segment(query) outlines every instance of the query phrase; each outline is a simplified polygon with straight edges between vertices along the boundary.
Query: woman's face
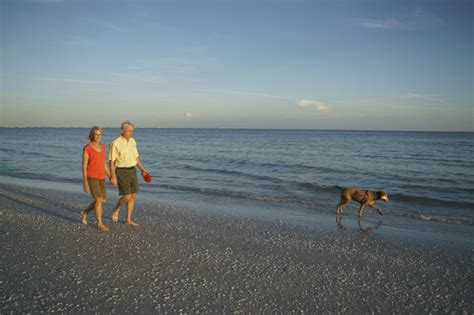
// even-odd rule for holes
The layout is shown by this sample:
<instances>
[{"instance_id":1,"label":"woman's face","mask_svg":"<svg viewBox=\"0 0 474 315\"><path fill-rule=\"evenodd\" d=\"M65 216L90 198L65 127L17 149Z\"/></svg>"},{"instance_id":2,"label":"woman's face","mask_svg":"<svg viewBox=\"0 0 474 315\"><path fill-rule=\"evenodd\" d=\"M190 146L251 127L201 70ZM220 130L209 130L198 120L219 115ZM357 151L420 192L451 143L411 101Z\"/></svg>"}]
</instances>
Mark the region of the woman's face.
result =
<instances>
[{"instance_id":1,"label":"woman's face","mask_svg":"<svg viewBox=\"0 0 474 315\"><path fill-rule=\"evenodd\" d=\"M100 143L102 136L102 131L100 130L95 130L94 135L94 142Z\"/></svg>"}]
</instances>

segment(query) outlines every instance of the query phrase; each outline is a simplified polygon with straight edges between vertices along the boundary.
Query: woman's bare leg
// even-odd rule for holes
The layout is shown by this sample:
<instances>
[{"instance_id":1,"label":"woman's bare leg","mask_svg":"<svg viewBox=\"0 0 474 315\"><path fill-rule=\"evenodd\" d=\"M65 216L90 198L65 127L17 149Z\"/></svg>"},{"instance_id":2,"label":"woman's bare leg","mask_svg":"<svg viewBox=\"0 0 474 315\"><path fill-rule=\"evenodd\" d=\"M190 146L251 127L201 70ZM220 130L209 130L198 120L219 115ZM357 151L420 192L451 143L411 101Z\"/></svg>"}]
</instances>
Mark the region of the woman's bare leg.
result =
<instances>
[{"instance_id":1,"label":"woman's bare leg","mask_svg":"<svg viewBox=\"0 0 474 315\"><path fill-rule=\"evenodd\" d=\"M87 214L92 211L95 207L95 201L93 201L93 202L86 207L86 208L81 211L81 220L84 225L87 225L88 223L87 218Z\"/></svg>"},{"instance_id":2,"label":"woman's bare leg","mask_svg":"<svg viewBox=\"0 0 474 315\"><path fill-rule=\"evenodd\" d=\"M95 211L97 224L97 228L102 231L109 231L110 229L102 223L102 216L104 199L101 197L100 197L96 199L95 207Z\"/></svg>"}]
</instances>

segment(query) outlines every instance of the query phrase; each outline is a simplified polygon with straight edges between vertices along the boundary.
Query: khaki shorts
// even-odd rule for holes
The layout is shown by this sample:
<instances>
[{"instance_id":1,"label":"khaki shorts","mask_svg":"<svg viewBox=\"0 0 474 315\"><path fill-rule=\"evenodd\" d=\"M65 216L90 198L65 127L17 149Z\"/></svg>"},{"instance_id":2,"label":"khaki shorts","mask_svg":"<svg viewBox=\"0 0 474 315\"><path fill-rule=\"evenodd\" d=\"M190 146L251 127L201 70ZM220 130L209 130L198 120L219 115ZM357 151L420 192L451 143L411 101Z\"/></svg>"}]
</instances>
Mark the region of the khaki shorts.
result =
<instances>
[{"instance_id":1,"label":"khaki shorts","mask_svg":"<svg viewBox=\"0 0 474 315\"><path fill-rule=\"evenodd\" d=\"M92 196L94 199L101 198L106 199L106 190L105 179L97 179L88 177L87 179L89 186L90 192Z\"/></svg>"},{"instance_id":2,"label":"khaki shorts","mask_svg":"<svg viewBox=\"0 0 474 315\"><path fill-rule=\"evenodd\" d=\"M117 168L116 173L119 191L119 195L128 195L132 193L137 193L139 190L138 182L137 177L137 173L136 168Z\"/></svg>"}]
</instances>

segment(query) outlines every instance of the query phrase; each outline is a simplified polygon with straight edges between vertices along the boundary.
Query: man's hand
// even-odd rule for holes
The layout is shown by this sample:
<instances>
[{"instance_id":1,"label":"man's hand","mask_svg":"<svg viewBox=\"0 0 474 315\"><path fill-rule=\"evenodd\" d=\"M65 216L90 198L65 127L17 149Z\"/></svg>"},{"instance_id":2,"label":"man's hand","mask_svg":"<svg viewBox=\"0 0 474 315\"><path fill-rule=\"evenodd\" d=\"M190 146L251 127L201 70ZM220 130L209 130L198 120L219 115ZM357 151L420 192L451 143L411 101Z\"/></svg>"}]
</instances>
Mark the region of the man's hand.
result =
<instances>
[{"instance_id":1,"label":"man's hand","mask_svg":"<svg viewBox=\"0 0 474 315\"><path fill-rule=\"evenodd\" d=\"M117 180L116 176L112 176L110 179L110 183L113 187L114 186L117 184Z\"/></svg>"}]
</instances>

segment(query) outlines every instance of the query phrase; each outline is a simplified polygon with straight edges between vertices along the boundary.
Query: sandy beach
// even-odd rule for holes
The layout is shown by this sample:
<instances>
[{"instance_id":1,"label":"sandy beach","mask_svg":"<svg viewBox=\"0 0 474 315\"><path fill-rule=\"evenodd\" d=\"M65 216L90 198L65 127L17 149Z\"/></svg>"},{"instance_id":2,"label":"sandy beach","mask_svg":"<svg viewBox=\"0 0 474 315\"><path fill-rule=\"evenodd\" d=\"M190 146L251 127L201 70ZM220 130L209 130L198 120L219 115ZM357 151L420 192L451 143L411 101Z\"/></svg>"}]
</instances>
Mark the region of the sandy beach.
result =
<instances>
[{"instance_id":1,"label":"sandy beach","mask_svg":"<svg viewBox=\"0 0 474 315\"><path fill-rule=\"evenodd\" d=\"M2 314L55 312L68 313L288 313L474 313L473 248L468 244L456 244L425 239L413 239L392 237L368 230L362 231L347 229L317 229L226 215L208 214L168 204L137 202L135 219L142 225L136 229L123 224L123 213L119 223L111 223L110 210L115 200L113 195L105 205L105 222L113 231L106 233L95 230L95 219L90 214L88 227L80 224L79 211L89 199L83 194L0 184L1 275L0 310Z\"/></svg>"}]
</instances>

